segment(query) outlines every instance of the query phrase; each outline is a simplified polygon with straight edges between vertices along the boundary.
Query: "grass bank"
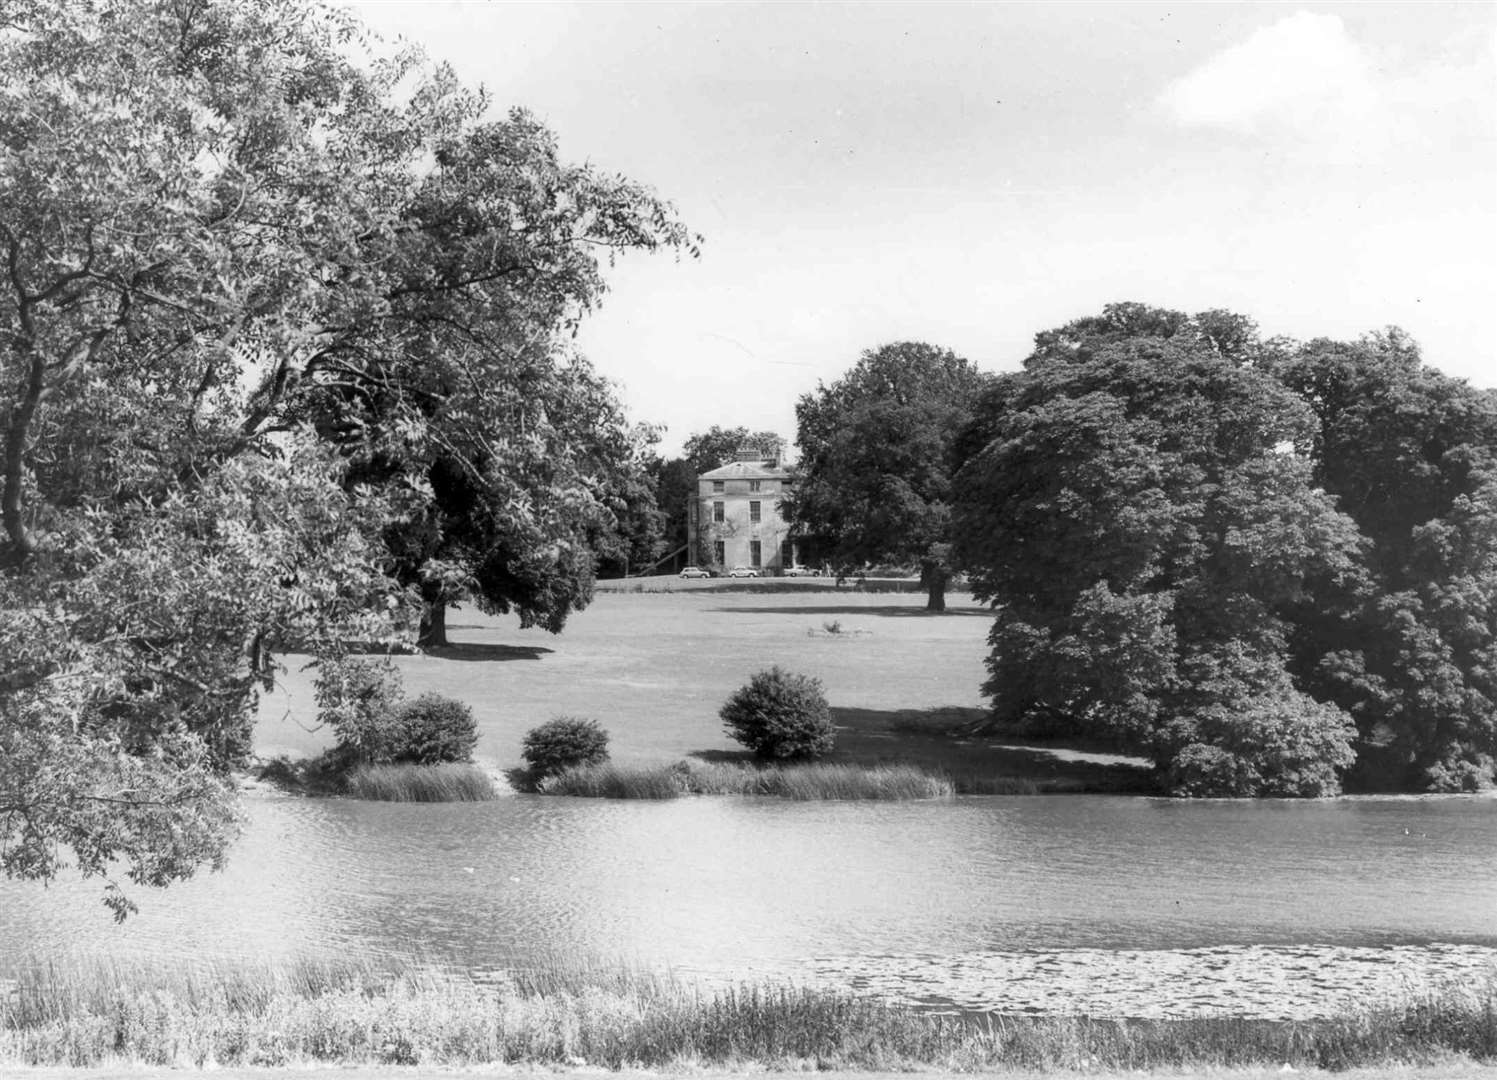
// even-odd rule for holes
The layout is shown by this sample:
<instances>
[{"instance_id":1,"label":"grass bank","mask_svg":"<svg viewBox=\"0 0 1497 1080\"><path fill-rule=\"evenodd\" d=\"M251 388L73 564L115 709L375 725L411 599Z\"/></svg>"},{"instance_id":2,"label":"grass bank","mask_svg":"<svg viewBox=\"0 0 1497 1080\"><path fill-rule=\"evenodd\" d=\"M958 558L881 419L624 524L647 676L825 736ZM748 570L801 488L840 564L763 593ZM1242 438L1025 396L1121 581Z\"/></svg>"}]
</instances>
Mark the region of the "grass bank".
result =
<instances>
[{"instance_id":1,"label":"grass bank","mask_svg":"<svg viewBox=\"0 0 1497 1080\"><path fill-rule=\"evenodd\" d=\"M487 801L498 797L493 781L484 770L473 764L449 764L431 765L391 764L363 766L351 770L344 778L345 793L351 798L384 801L409 802L460 802Z\"/></svg>"},{"instance_id":2,"label":"grass bank","mask_svg":"<svg viewBox=\"0 0 1497 1080\"><path fill-rule=\"evenodd\" d=\"M570 769L543 781L538 788L543 794L632 799L665 799L688 795L740 795L781 797L796 800L894 800L948 798L956 793L950 778L909 765L860 766L822 763L752 765L682 761L672 765L642 765L607 763Z\"/></svg>"},{"instance_id":3,"label":"grass bank","mask_svg":"<svg viewBox=\"0 0 1497 1080\"><path fill-rule=\"evenodd\" d=\"M488 801L499 797L500 793L489 773L477 765L466 763L428 765L410 764L363 765L346 769L330 761L327 755L308 760L274 759L260 766L253 775L254 779L296 795L404 802L457 802Z\"/></svg>"},{"instance_id":4,"label":"grass bank","mask_svg":"<svg viewBox=\"0 0 1497 1080\"><path fill-rule=\"evenodd\" d=\"M517 973L489 984L437 969L347 962L197 967L39 962L25 966L0 991L0 1066L95 1066L124 1064L157 1067L414 1064L464 1066L505 1063L540 1066L681 1068L1039 1070L1191 1069L1289 1065L1337 1069L1497 1057L1497 986L1490 984L1324 1020L1291 1022L1212 1018L1141 1022L1092 1019L938 1015L842 994L783 987L744 987L710 993L674 980L622 970L557 968Z\"/></svg>"}]
</instances>

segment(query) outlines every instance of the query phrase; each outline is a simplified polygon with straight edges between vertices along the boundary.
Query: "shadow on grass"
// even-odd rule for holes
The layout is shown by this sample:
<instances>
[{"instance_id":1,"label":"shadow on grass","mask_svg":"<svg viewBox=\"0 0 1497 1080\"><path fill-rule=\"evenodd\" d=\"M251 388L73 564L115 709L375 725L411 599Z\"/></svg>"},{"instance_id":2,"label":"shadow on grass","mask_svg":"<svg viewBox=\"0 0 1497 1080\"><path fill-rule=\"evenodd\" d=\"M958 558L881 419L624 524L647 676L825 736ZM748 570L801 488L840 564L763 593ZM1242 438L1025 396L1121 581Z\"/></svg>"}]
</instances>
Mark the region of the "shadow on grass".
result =
<instances>
[{"instance_id":1,"label":"shadow on grass","mask_svg":"<svg viewBox=\"0 0 1497 1080\"><path fill-rule=\"evenodd\" d=\"M517 646L489 643L452 643L447 645L426 647L423 651L427 655L438 659L474 662L489 662L523 660L539 660L544 655L555 651L549 648L537 646Z\"/></svg>"},{"instance_id":2,"label":"shadow on grass","mask_svg":"<svg viewBox=\"0 0 1497 1080\"><path fill-rule=\"evenodd\" d=\"M989 609L973 606L948 606L944 612L929 612L922 606L880 606L874 607L851 605L822 605L816 606L748 606L709 609L716 613L739 614L778 614L816 616L821 615L840 615L886 617L928 617L961 616L965 617L991 615Z\"/></svg>"},{"instance_id":3,"label":"shadow on grass","mask_svg":"<svg viewBox=\"0 0 1497 1080\"><path fill-rule=\"evenodd\" d=\"M1028 787L1038 793L1157 793L1149 764L1142 759L1059 743L1042 743L981 732L987 711L975 708L949 707L926 710L877 710L834 707L831 711L836 731L836 748L825 760L860 765L909 764L949 774L960 794L1017 793Z\"/></svg>"}]
</instances>

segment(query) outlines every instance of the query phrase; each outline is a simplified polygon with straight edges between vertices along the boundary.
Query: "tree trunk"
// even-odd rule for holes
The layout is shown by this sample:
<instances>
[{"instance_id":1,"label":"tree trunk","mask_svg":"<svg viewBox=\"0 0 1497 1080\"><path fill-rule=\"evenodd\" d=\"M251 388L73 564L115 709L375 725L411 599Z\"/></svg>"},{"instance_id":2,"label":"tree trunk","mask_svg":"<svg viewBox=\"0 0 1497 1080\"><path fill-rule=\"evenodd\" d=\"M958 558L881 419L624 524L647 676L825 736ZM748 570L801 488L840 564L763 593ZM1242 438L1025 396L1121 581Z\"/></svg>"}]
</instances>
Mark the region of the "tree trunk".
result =
<instances>
[{"instance_id":1,"label":"tree trunk","mask_svg":"<svg viewBox=\"0 0 1497 1080\"><path fill-rule=\"evenodd\" d=\"M418 633L418 645L422 647L441 647L449 644L446 633L446 617L447 603L438 590L422 589L425 605Z\"/></svg>"},{"instance_id":2,"label":"tree trunk","mask_svg":"<svg viewBox=\"0 0 1497 1080\"><path fill-rule=\"evenodd\" d=\"M945 593L953 574L943 551L934 550L937 546L933 545L933 550L921 561L921 583L927 591L927 612L942 613L946 610L945 601Z\"/></svg>"}]
</instances>

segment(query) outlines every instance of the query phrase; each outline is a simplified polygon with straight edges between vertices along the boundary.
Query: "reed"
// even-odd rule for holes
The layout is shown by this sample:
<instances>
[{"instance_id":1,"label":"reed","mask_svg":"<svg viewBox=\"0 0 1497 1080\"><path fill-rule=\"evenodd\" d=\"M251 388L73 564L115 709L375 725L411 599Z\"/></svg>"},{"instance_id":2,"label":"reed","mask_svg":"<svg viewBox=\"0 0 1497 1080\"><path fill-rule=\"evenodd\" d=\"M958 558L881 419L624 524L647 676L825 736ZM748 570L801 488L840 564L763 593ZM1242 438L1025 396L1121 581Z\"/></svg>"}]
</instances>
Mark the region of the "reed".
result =
<instances>
[{"instance_id":1,"label":"reed","mask_svg":"<svg viewBox=\"0 0 1497 1080\"><path fill-rule=\"evenodd\" d=\"M782 986L746 986L710 991L677 980L621 968L543 964L485 981L427 966L337 960L276 965L221 963L181 968L159 963L40 962L21 965L0 988L0 1066L130 1066L165 1067L409 1064L457 1066L509 1065L670 1068L873 1069L1180 1071L1253 1066L1340 1069L1463 1059L1497 1060L1497 981L1316 1021L1273 1021L1228 1017L1133 1022L1090 1018L942 1015L841 993Z\"/></svg>"},{"instance_id":2,"label":"reed","mask_svg":"<svg viewBox=\"0 0 1497 1080\"><path fill-rule=\"evenodd\" d=\"M400 802L463 802L491 800L499 796L490 777L480 768L471 764L443 764L437 765L392 764L360 766L349 771L344 778L344 791L350 798Z\"/></svg>"},{"instance_id":3,"label":"reed","mask_svg":"<svg viewBox=\"0 0 1497 1080\"><path fill-rule=\"evenodd\" d=\"M948 798L955 792L950 778L907 765L862 766L824 763L755 765L690 762L667 765L622 765L612 762L566 770L542 782L539 789L543 794L630 799L668 799L687 794L772 796L796 800L891 800Z\"/></svg>"},{"instance_id":4,"label":"reed","mask_svg":"<svg viewBox=\"0 0 1497 1080\"><path fill-rule=\"evenodd\" d=\"M627 766L609 762L595 764L568 768L540 781L536 789L543 794L622 799L673 799L687 792L677 767L666 765Z\"/></svg>"}]
</instances>

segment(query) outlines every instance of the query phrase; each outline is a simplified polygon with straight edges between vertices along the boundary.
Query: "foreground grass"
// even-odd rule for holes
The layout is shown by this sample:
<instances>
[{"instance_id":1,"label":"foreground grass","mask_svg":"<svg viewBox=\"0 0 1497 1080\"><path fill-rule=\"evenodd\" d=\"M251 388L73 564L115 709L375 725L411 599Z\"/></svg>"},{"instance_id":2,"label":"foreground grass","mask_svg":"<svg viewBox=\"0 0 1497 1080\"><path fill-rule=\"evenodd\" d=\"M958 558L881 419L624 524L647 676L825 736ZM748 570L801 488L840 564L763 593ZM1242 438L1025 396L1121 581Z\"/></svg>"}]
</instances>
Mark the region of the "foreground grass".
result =
<instances>
[{"instance_id":1,"label":"foreground grass","mask_svg":"<svg viewBox=\"0 0 1497 1080\"><path fill-rule=\"evenodd\" d=\"M948 798L956 793L950 778L908 765L858 766L843 764L724 764L684 761L671 765L620 765L610 762L570 769L543 781L538 788L545 794L631 799L668 799L690 794L775 796L796 800L894 800Z\"/></svg>"},{"instance_id":2,"label":"foreground grass","mask_svg":"<svg viewBox=\"0 0 1497 1080\"><path fill-rule=\"evenodd\" d=\"M163 1067L414 1064L773 1068L1115 1070L1295 1065L1333 1069L1497 1057L1497 984L1318 1021L1283 1022L1228 1018L1125 1022L1077 1018L941 1016L841 994L786 988L749 987L708 993L673 980L619 970L543 969L487 985L438 969L340 962L171 968L161 965L37 963L23 967L9 985L0 982L0 1066L90 1066L128 1064Z\"/></svg>"}]
</instances>

